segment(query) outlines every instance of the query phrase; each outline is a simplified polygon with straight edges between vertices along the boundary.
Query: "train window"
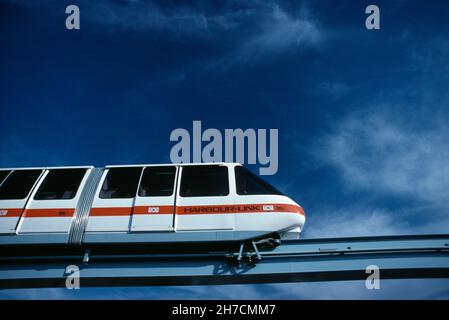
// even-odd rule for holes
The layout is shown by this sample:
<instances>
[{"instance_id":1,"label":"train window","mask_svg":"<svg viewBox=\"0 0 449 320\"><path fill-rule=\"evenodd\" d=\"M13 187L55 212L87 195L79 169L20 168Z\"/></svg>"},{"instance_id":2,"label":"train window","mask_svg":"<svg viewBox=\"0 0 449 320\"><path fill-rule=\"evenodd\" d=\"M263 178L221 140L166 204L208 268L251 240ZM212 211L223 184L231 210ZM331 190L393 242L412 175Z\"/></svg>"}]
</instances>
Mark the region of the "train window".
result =
<instances>
[{"instance_id":1,"label":"train window","mask_svg":"<svg viewBox=\"0 0 449 320\"><path fill-rule=\"evenodd\" d=\"M175 177L176 169L174 166L161 166L157 167L147 167L144 171L142 176L141 183L139 190L139 196L143 197L156 196L171 196L173 193Z\"/></svg>"},{"instance_id":2,"label":"train window","mask_svg":"<svg viewBox=\"0 0 449 320\"><path fill-rule=\"evenodd\" d=\"M187 166L183 167L180 191L180 195L183 197L216 196L225 196L229 194L228 169L226 166L210 165L212 166L199 165L201 166Z\"/></svg>"},{"instance_id":3,"label":"train window","mask_svg":"<svg viewBox=\"0 0 449 320\"><path fill-rule=\"evenodd\" d=\"M54 169L49 172L45 178L45 179L39 188L34 198L36 200L63 200L72 199L75 197L81 182L86 172L86 169Z\"/></svg>"},{"instance_id":4,"label":"train window","mask_svg":"<svg viewBox=\"0 0 449 320\"><path fill-rule=\"evenodd\" d=\"M99 197L105 199L130 198L135 197L139 180L141 174L142 168L140 167L129 167L127 168L111 168L108 172L105 180L101 189Z\"/></svg>"},{"instance_id":5,"label":"train window","mask_svg":"<svg viewBox=\"0 0 449 320\"><path fill-rule=\"evenodd\" d=\"M0 186L3 181L8 175L11 171L5 170L0 170Z\"/></svg>"},{"instance_id":6,"label":"train window","mask_svg":"<svg viewBox=\"0 0 449 320\"><path fill-rule=\"evenodd\" d=\"M235 168L236 184L237 194L242 195L259 195L266 194L279 195L283 194L278 190L245 168L241 166L236 166Z\"/></svg>"},{"instance_id":7,"label":"train window","mask_svg":"<svg viewBox=\"0 0 449 320\"><path fill-rule=\"evenodd\" d=\"M18 170L11 173L0 187L0 200L15 200L22 199L26 198L36 181L42 173L42 170Z\"/></svg>"}]
</instances>

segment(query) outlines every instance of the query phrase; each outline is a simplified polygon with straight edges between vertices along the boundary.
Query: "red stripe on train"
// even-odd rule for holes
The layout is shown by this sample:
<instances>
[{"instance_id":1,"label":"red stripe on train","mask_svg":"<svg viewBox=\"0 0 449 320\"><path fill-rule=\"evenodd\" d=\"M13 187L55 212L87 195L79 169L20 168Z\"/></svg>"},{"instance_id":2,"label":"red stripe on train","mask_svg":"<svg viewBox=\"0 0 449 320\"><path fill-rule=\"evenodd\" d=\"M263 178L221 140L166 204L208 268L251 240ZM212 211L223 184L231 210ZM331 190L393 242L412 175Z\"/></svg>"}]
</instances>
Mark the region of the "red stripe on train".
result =
<instances>
[{"instance_id":1,"label":"red stripe on train","mask_svg":"<svg viewBox=\"0 0 449 320\"><path fill-rule=\"evenodd\" d=\"M250 213L288 212L305 215L304 211L300 206L287 204L236 204L234 205L210 205L188 206L180 206L176 207L176 214L184 215L205 214L227 214ZM143 215L144 214L174 214L174 206L156 206L117 207L103 207L91 208L90 212L90 216L129 216L133 214ZM57 208L55 209L26 209L22 216L28 218L41 217L73 217L75 210L74 208ZM0 209L0 217L21 217L22 209L12 208L14 209Z\"/></svg>"},{"instance_id":2,"label":"red stripe on train","mask_svg":"<svg viewBox=\"0 0 449 320\"><path fill-rule=\"evenodd\" d=\"M75 210L74 208L54 208L50 209L25 209L24 214L23 212L23 217L29 218L44 217L73 217Z\"/></svg>"},{"instance_id":3,"label":"red stripe on train","mask_svg":"<svg viewBox=\"0 0 449 320\"><path fill-rule=\"evenodd\" d=\"M131 207L104 207L100 208L91 208L90 212L90 216L128 216L132 214L133 208Z\"/></svg>"},{"instance_id":4,"label":"red stripe on train","mask_svg":"<svg viewBox=\"0 0 449 320\"><path fill-rule=\"evenodd\" d=\"M295 205L285 204L239 204L235 205L217 205L195 206L183 206L177 207L176 214L211 214L254 213L284 212L296 213L300 214L305 215L304 210L300 207Z\"/></svg>"},{"instance_id":5,"label":"red stripe on train","mask_svg":"<svg viewBox=\"0 0 449 320\"><path fill-rule=\"evenodd\" d=\"M134 214L174 214L174 206L136 206L133 211L133 207L112 207L92 208L90 211L90 216L128 216Z\"/></svg>"},{"instance_id":6,"label":"red stripe on train","mask_svg":"<svg viewBox=\"0 0 449 320\"><path fill-rule=\"evenodd\" d=\"M10 208L6 209L0 209L0 218L3 217L20 217L22 212L22 209L13 208Z\"/></svg>"},{"instance_id":7,"label":"red stripe on train","mask_svg":"<svg viewBox=\"0 0 449 320\"><path fill-rule=\"evenodd\" d=\"M237 205L220 205L186 206L180 206L176 207L176 214L188 215L197 214L218 214L257 213L282 212L299 213L297 214L305 215L304 211L300 206L287 204L239 204ZM90 216L127 216L133 214L133 207L111 207L109 208L92 208L90 212ZM174 206L156 206L136 206L134 209L134 214L173 214Z\"/></svg>"}]
</instances>

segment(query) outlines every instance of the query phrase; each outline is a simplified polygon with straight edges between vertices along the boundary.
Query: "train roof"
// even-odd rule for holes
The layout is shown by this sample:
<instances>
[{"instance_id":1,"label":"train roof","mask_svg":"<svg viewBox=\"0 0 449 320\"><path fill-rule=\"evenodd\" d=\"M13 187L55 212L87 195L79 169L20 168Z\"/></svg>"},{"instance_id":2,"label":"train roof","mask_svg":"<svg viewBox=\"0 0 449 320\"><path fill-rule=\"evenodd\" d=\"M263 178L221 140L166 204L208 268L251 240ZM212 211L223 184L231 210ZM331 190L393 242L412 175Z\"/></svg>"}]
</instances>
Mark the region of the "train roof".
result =
<instances>
[{"instance_id":1,"label":"train roof","mask_svg":"<svg viewBox=\"0 0 449 320\"><path fill-rule=\"evenodd\" d=\"M14 167L4 168L0 168L0 170L37 170L56 169L83 169L83 168L87 169L94 168L94 166L89 166L85 165L87 166L50 166L44 167L46 166L36 167Z\"/></svg>"},{"instance_id":2,"label":"train roof","mask_svg":"<svg viewBox=\"0 0 449 320\"><path fill-rule=\"evenodd\" d=\"M103 167L96 167L99 168L106 168L104 169L110 168L133 167L140 167L163 166L170 166L177 165L181 166L204 165L241 165L240 163L224 162L208 162L206 163L174 163L154 164L150 164L146 163L142 164L135 164L113 165L107 165ZM0 168L0 170L39 170L62 169L91 169L95 167L91 165L85 165L83 166L53 166L31 167L18 167Z\"/></svg>"}]
</instances>

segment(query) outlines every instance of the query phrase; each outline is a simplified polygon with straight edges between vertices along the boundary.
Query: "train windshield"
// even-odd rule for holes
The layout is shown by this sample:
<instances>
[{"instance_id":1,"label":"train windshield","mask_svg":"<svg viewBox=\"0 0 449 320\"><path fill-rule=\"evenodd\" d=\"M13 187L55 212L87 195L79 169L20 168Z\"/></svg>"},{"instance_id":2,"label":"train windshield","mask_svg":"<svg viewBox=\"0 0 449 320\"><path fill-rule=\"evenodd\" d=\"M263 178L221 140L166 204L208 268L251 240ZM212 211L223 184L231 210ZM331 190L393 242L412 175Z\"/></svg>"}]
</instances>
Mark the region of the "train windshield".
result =
<instances>
[{"instance_id":1,"label":"train windshield","mask_svg":"<svg viewBox=\"0 0 449 320\"><path fill-rule=\"evenodd\" d=\"M242 195L261 195L265 194L270 195L282 195L284 194L269 184L247 169L242 166L236 166L235 168L236 184L237 194Z\"/></svg>"}]
</instances>

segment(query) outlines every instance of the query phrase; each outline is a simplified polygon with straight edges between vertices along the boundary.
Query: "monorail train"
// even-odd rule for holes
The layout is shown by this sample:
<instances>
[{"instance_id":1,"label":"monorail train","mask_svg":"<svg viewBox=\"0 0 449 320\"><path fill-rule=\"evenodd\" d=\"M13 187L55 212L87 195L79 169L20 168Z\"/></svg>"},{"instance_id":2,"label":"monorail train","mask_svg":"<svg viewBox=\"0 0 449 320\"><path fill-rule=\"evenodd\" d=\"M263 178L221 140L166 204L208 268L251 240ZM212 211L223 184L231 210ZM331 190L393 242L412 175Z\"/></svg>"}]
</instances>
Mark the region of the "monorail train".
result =
<instances>
[{"instance_id":1,"label":"monorail train","mask_svg":"<svg viewBox=\"0 0 449 320\"><path fill-rule=\"evenodd\" d=\"M305 215L302 207L238 163L203 163L195 164L137 165L109 166L97 169L91 166L0 169L0 245L45 244L94 244L216 242L243 241L273 236L282 239L298 238L305 222Z\"/></svg>"}]
</instances>

